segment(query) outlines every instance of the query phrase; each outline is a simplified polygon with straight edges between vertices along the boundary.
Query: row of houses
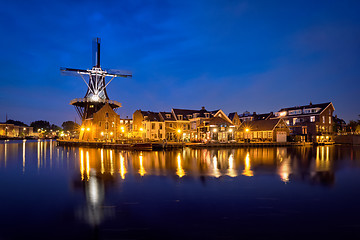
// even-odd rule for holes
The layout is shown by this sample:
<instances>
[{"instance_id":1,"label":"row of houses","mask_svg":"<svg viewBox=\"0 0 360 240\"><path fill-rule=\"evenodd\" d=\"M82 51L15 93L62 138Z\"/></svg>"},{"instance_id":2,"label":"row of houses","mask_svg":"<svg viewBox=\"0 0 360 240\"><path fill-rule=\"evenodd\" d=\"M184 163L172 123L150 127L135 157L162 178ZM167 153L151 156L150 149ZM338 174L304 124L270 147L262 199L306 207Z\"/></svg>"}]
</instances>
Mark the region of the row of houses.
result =
<instances>
[{"instance_id":1,"label":"row of houses","mask_svg":"<svg viewBox=\"0 0 360 240\"><path fill-rule=\"evenodd\" d=\"M311 104L287 108L283 108L276 112L261 114L247 112L240 114L236 112L225 114L221 109L215 110L208 110L204 107L198 110L190 109L172 109L168 112L158 112L138 110L134 111L132 119L121 119L120 116L113 111L110 106L106 105L96 113L92 119L85 120L82 125L80 135L80 139L84 140L125 139L131 138L136 139L141 139L149 141L183 141L206 142L235 142L248 141L265 142L269 141L274 142L285 142L291 139L297 141L331 141L334 133L334 123L337 119L332 115L335 109L332 103Z\"/></svg>"},{"instance_id":2,"label":"row of houses","mask_svg":"<svg viewBox=\"0 0 360 240\"><path fill-rule=\"evenodd\" d=\"M16 137L24 137L33 136L33 127L24 126L20 126L12 124L4 123L0 123L0 137L11 137L9 138Z\"/></svg>"}]
</instances>

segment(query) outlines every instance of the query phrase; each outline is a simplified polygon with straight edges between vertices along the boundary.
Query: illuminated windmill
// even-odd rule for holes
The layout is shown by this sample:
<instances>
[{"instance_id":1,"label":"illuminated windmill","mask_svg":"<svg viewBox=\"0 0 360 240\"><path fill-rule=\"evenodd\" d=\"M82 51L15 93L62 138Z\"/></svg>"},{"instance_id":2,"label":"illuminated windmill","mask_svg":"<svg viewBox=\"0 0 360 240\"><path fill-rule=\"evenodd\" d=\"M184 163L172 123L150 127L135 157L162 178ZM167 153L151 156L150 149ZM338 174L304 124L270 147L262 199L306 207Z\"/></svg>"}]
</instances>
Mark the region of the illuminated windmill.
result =
<instances>
[{"instance_id":1,"label":"illuminated windmill","mask_svg":"<svg viewBox=\"0 0 360 240\"><path fill-rule=\"evenodd\" d=\"M75 69L71 68L60 68L60 71L64 74L76 75L81 77L84 81L88 88L84 98L77 98L72 100L70 104L74 106L79 115L83 121L88 118L92 118L94 113L101 109L107 102L113 110L122 106L119 102L113 100L109 100L106 90L106 88L112 80L116 77L126 77L124 78L132 77L131 73L120 70L111 69L105 70L100 67L100 38L95 38L93 42L93 65L92 69L88 70ZM89 78L88 83L84 77L86 74ZM106 82L106 77L112 78Z\"/></svg>"}]
</instances>

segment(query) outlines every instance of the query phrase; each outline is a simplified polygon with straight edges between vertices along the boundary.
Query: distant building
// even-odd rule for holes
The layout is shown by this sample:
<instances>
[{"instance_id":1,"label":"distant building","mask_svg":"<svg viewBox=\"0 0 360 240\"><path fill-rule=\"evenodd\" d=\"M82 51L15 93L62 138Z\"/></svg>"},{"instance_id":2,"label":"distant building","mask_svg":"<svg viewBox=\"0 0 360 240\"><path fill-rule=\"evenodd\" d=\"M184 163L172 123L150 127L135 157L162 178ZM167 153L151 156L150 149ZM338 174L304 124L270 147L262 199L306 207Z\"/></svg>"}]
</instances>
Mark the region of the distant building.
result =
<instances>
[{"instance_id":1,"label":"distant building","mask_svg":"<svg viewBox=\"0 0 360 240\"><path fill-rule=\"evenodd\" d=\"M8 137L12 138L13 137L23 137L34 136L33 129L33 127L30 127L21 125L17 126L18 125L4 123L0 123L0 137Z\"/></svg>"},{"instance_id":2,"label":"distant building","mask_svg":"<svg viewBox=\"0 0 360 240\"><path fill-rule=\"evenodd\" d=\"M310 103L309 105L297 106L288 108L284 108L275 113L273 119L283 119L290 128L291 134L294 135L300 136L301 141L312 141L319 142L324 141L328 141L332 140L334 123L333 117L333 113L335 109L331 102L326 103L314 104Z\"/></svg>"},{"instance_id":3,"label":"distant building","mask_svg":"<svg viewBox=\"0 0 360 240\"><path fill-rule=\"evenodd\" d=\"M269 120L264 120L244 121L239 128L239 137L236 141L249 141L264 142L268 141L273 142L287 142L287 137L290 133L290 129L284 121L283 119L267 119Z\"/></svg>"},{"instance_id":4,"label":"distant building","mask_svg":"<svg viewBox=\"0 0 360 240\"><path fill-rule=\"evenodd\" d=\"M213 118L218 117L225 119L226 123L218 125L221 132L222 130L221 125L233 125L231 121L222 110L208 111L203 106L201 110L179 109L172 109L171 112L157 112L137 110L133 115L133 135L141 138L147 140L187 141L200 141L213 139L211 136L210 123ZM228 134L225 135L221 135L220 139L228 139ZM217 127L217 123L211 124Z\"/></svg>"}]
</instances>

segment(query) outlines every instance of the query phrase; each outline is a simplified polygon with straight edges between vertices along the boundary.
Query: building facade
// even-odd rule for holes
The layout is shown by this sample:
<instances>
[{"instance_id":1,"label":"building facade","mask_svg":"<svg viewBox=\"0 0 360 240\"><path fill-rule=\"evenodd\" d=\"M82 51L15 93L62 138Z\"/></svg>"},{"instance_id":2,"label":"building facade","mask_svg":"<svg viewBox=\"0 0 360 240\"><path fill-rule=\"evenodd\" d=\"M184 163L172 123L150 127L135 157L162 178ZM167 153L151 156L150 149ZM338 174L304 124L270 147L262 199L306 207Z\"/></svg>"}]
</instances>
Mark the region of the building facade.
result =
<instances>
[{"instance_id":1,"label":"building facade","mask_svg":"<svg viewBox=\"0 0 360 240\"><path fill-rule=\"evenodd\" d=\"M287 137L291 133L289 128L283 119L269 119L267 120L263 120L247 121L243 122L239 128L238 132L239 132L237 141L254 142L287 142Z\"/></svg>"},{"instance_id":2,"label":"building facade","mask_svg":"<svg viewBox=\"0 0 360 240\"><path fill-rule=\"evenodd\" d=\"M283 119L289 127L291 135L298 136L298 140L303 141L311 141L316 142L331 141L333 137L334 131L334 123L333 112L336 110L331 102L326 103L314 104L310 103L309 105L299 106L281 109L274 115L273 119Z\"/></svg>"}]
</instances>

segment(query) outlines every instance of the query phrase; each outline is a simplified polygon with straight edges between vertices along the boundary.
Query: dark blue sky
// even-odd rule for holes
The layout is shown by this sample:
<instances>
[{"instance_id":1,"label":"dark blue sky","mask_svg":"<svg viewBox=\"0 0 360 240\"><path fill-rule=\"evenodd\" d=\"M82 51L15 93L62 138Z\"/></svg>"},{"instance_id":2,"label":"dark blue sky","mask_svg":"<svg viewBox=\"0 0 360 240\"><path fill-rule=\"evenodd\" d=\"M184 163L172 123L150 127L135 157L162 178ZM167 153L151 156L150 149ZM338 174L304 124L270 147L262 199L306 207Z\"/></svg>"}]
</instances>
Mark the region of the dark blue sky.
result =
<instances>
[{"instance_id":1,"label":"dark blue sky","mask_svg":"<svg viewBox=\"0 0 360 240\"><path fill-rule=\"evenodd\" d=\"M185 108L198 109L204 106L209 110L222 108L226 113L236 111L240 113L245 111L268 112L291 106L333 101L337 115L347 120L357 119L360 112L360 1L227 1L223 0L183 1L128 1L1 1L0 16L0 68L2 72L0 84L0 121L5 121L5 113L9 118L27 122L43 119L59 125L64 121L78 119L76 112L69 103L73 98L84 97L87 87L80 78L60 75L59 67L91 68L92 61L91 50L93 37L102 37L101 67L132 70L133 79L115 79L108 87L109 98L122 102L123 106L118 112L122 117L129 116L137 109L163 111L173 108Z\"/></svg>"}]
</instances>

